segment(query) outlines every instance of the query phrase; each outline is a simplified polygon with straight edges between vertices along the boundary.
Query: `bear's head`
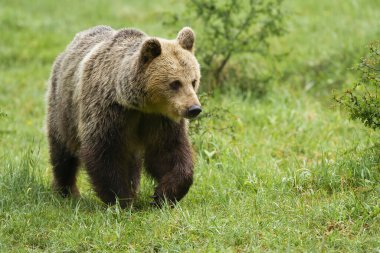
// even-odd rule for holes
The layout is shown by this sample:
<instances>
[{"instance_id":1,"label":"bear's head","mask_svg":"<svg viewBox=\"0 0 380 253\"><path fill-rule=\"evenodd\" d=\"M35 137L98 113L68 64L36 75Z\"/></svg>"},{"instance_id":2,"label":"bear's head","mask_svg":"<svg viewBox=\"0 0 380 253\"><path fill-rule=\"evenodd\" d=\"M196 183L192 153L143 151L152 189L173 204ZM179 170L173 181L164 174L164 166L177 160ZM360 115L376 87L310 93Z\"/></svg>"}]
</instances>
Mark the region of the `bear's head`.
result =
<instances>
[{"instance_id":1,"label":"bear's head","mask_svg":"<svg viewBox=\"0 0 380 253\"><path fill-rule=\"evenodd\" d=\"M139 59L143 77L145 90L145 105L144 111L154 113L158 113L167 117L174 121L178 122L183 118L194 118L202 111L200 103L196 93L199 87L200 79L200 69L199 64L194 55L194 49L195 35L191 28L185 27L178 34L176 40L167 40L159 38L149 38L144 41L141 47Z\"/></svg>"}]
</instances>

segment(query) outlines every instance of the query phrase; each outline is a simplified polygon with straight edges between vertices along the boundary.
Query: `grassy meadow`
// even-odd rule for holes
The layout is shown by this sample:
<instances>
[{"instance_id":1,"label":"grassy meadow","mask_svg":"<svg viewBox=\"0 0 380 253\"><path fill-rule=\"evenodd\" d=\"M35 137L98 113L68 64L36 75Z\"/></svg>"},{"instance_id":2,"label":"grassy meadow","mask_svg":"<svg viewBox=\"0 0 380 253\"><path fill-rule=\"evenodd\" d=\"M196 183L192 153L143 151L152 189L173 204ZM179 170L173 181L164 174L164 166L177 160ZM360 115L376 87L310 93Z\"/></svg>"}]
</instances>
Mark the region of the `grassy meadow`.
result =
<instances>
[{"instance_id":1,"label":"grassy meadow","mask_svg":"<svg viewBox=\"0 0 380 253\"><path fill-rule=\"evenodd\" d=\"M350 69L365 53L368 42L380 38L380 6L378 0L355 0L285 1L287 33L282 37L271 40L271 54L267 59L251 58L256 67L269 66L273 77L266 87L268 93L258 98L248 91L241 92L231 83L229 92L216 91L206 96L201 95L205 117L191 123L191 136L197 155L195 182L188 194L175 208L152 208L149 204L155 182L144 176L138 198L131 209L121 210L118 206L106 207L97 199L83 170L80 175L79 185L82 195L81 199L61 199L50 190L51 174L44 126L46 85L54 59L66 46L77 32L98 24L107 24L116 28L136 27L151 35L173 38L180 27L165 26L165 15L185 8L179 1L105 1L0 0L0 252L259 252L263 251L290 252L380 252L380 134L350 119L332 100L333 90L340 92L354 83L357 77Z\"/></svg>"}]
</instances>

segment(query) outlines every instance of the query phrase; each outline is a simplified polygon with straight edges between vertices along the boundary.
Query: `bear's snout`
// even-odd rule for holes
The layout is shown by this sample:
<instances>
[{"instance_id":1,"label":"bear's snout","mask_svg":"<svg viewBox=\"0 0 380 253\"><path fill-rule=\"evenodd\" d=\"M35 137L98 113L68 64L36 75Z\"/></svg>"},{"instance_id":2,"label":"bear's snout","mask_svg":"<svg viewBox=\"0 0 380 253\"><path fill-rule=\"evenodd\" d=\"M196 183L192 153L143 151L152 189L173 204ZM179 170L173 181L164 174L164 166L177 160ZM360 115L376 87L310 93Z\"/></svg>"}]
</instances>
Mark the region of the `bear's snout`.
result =
<instances>
[{"instance_id":1,"label":"bear's snout","mask_svg":"<svg viewBox=\"0 0 380 253\"><path fill-rule=\"evenodd\" d=\"M186 115L187 118L194 118L198 116L202 111L201 107L198 105L193 105L189 108L188 109Z\"/></svg>"}]
</instances>

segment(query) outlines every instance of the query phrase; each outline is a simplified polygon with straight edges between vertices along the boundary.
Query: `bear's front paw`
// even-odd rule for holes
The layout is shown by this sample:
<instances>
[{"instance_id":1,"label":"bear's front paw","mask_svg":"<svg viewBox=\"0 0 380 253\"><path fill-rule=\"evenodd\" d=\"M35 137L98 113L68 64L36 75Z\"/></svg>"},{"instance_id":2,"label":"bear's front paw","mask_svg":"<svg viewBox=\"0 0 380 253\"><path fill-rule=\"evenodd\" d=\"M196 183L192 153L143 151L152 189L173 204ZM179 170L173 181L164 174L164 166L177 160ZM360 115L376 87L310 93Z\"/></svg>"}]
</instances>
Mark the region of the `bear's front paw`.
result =
<instances>
[{"instance_id":1,"label":"bear's front paw","mask_svg":"<svg viewBox=\"0 0 380 253\"><path fill-rule=\"evenodd\" d=\"M175 206L175 202L177 201L173 201L167 198L163 195L160 195L156 194L152 196L149 196L154 200L149 204L152 206L160 208L166 203L169 205L167 206L173 207Z\"/></svg>"}]
</instances>

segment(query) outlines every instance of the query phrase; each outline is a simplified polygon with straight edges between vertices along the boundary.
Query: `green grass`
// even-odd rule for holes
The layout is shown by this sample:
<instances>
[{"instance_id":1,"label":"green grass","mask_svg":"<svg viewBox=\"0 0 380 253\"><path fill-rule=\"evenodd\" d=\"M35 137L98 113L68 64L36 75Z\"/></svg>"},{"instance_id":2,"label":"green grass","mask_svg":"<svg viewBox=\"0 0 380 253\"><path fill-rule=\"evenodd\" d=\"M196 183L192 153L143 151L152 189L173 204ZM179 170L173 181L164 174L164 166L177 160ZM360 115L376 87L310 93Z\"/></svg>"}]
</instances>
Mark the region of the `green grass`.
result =
<instances>
[{"instance_id":1,"label":"green grass","mask_svg":"<svg viewBox=\"0 0 380 253\"><path fill-rule=\"evenodd\" d=\"M155 209L149 206L149 196L153 191L153 182L144 176L140 195L130 210L120 210L117 206L105 207L95 196L83 171L80 177L80 188L83 196L79 199L61 199L50 191L51 175L44 129L46 83L54 57L69 43L76 32L97 24L107 24L116 27L137 27L153 35L165 37L173 34L181 27L167 27L160 22L168 11L183 8L180 4L168 1L131 1L127 4L121 1L66 1L1 1L0 6L0 243L0 252L24 252L29 251L66 252L129 252L181 252L185 251L208 252L306 251L317 252L376 252L380 250L380 162L379 133L363 127L360 123L352 121L334 105L330 97L332 89L341 89L353 83L354 77L349 68L364 54L366 43L380 36L378 1L306 1L298 0L285 2L288 13L288 34L282 38L273 40L273 54L285 54L278 62L276 56L266 59L273 67L274 78L265 97L257 100L233 90L227 94L216 93L202 100L206 113L211 111L211 116L192 123L192 138L197 154L195 182L187 196L174 208ZM252 59L253 64L261 64L262 59Z\"/></svg>"}]
</instances>

